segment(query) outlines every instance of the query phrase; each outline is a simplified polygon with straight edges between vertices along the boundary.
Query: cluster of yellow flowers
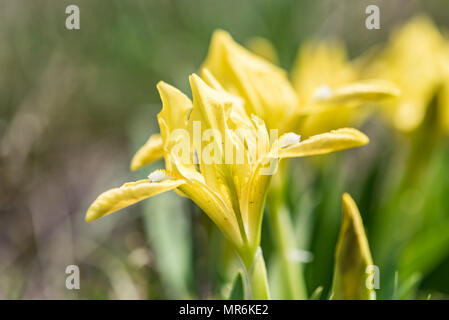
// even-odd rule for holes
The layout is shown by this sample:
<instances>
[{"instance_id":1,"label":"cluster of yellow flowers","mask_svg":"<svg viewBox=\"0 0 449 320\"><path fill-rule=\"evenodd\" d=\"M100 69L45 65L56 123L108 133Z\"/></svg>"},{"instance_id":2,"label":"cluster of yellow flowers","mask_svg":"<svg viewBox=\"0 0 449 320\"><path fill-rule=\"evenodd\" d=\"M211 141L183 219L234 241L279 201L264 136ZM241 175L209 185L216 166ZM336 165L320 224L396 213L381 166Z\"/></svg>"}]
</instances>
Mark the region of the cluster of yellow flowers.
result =
<instances>
[{"instance_id":1,"label":"cluster of yellow flowers","mask_svg":"<svg viewBox=\"0 0 449 320\"><path fill-rule=\"evenodd\" d=\"M230 242L248 269L253 265L260 243L263 212L272 174L262 174L262 170L283 159L324 154L365 145L369 141L367 136L356 129L345 127L356 123L361 114L356 107L363 104L381 102L386 115L399 130L413 130L422 120L430 99L438 88L442 88L441 127L449 131L449 81L447 76L449 68L449 45L428 20L419 18L394 35L389 46L371 61L371 57L364 57L355 63L349 63L343 44L335 42L309 42L302 47L292 72L292 83L285 71L275 65L275 52L266 41L252 46L260 55L252 52L235 42L227 32L219 30L213 34L208 54L198 74L189 77L193 101L177 89L161 81L157 86L163 106L158 116L160 134L152 135L131 161L131 169L136 170L160 158L165 159L165 169L152 172L147 178L106 191L97 198L87 211L86 220L91 221L157 194L171 190L191 199L209 216ZM246 161L240 163L225 161L225 145L215 141L212 155L217 161L210 163L202 160L208 147L193 141L195 122L201 122L200 133L213 129ZM181 155L177 147L182 140L194 146L187 149L188 157ZM278 130L279 138L270 140L270 130ZM183 130L188 135L172 135L175 130ZM239 128L249 129L250 134L239 134ZM410 46L418 48L412 53L408 52ZM350 199L345 201L355 207Z\"/></svg>"}]
</instances>

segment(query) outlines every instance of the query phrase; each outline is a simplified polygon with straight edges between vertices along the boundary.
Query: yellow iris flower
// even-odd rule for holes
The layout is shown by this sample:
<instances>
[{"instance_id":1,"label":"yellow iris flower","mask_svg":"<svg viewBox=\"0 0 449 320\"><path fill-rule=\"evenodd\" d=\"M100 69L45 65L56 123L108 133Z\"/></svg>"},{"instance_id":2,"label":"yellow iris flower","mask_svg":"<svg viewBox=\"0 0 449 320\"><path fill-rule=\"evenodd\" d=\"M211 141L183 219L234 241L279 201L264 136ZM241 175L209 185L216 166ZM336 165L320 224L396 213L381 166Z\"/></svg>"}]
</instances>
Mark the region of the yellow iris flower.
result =
<instances>
[{"instance_id":1,"label":"yellow iris flower","mask_svg":"<svg viewBox=\"0 0 449 320\"><path fill-rule=\"evenodd\" d=\"M375 56L371 64L364 71L365 76L381 76L397 84L403 93L400 97L385 104L383 113L388 121L397 129L404 132L410 132L418 128L423 121L430 103L437 91L443 86L443 97L440 102L438 118L443 129L447 130L448 104L446 94L449 76L448 67L449 51L447 41L428 17L420 16L413 19L394 33L385 49L381 51L379 55Z\"/></svg>"},{"instance_id":2,"label":"yellow iris flower","mask_svg":"<svg viewBox=\"0 0 449 320\"><path fill-rule=\"evenodd\" d=\"M368 143L368 138L362 133L354 129L345 128L311 137L301 142L296 134L287 133L271 141L264 121L255 116L247 116L242 99L223 90L210 74L207 78L207 83L195 74L190 77L193 102L177 89L163 82L157 85L164 106L158 116L160 135L153 136L136 155L132 162L137 166L149 160L155 160L161 153L165 160L165 170L158 170L150 174L149 178L125 184L123 186L106 191L97 198L87 211L86 220L91 221L152 196L173 189L194 201L210 218L224 234L248 267L253 259L260 242L261 224L266 195L271 176L263 172L272 164L283 158L300 157L326 153L361 146ZM199 124L201 137L211 130L223 139L209 138L210 144L200 143L193 138ZM230 142L230 148L236 152L230 159L226 159L228 146ZM206 162L206 156L211 156L216 161ZM235 160L239 156L243 156L244 161L240 163ZM248 129L243 134L239 133L238 128ZM181 149L178 147L186 145L194 147Z\"/></svg>"}]
</instances>

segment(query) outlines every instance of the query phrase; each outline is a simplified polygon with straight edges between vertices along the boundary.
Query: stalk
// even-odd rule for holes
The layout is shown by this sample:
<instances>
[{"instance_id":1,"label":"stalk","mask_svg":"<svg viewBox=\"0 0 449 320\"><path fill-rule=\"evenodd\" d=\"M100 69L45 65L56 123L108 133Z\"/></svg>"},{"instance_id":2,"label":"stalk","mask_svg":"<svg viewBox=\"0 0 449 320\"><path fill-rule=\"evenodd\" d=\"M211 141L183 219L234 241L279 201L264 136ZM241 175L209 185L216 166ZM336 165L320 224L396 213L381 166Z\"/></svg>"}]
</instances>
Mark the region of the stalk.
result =
<instances>
[{"instance_id":1,"label":"stalk","mask_svg":"<svg viewBox=\"0 0 449 320\"><path fill-rule=\"evenodd\" d=\"M307 292L301 263L290 259L290 252L296 249L296 244L294 230L288 209L286 205L285 189L286 173L287 171L285 165L279 167L280 171L277 177L274 177L272 187L268 198L268 202L270 226L273 232L275 249L276 253L280 260L283 280L284 298L291 300L303 300L307 299Z\"/></svg>"},{"instance_id":2,"label":"stalk","mask_svg":"<svg viewBox=\"0 0 449 320\"><path fill-rule=\"evenodd\" d=\"M244 272L248 289L246 293L246 298L252 300L269 300L270 296L265 262L263 256L260 246L257 250L253 260L250 265L243 263L245 272Z\"/></svg>"}]
</instances>

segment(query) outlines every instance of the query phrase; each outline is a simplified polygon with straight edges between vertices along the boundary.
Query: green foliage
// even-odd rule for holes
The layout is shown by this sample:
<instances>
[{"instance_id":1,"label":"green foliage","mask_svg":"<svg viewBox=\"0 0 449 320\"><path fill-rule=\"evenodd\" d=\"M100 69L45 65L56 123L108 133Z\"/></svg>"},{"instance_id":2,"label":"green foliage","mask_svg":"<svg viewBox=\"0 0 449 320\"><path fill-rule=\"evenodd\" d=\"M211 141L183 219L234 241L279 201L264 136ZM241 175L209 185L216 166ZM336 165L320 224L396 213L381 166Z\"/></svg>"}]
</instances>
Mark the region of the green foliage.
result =
<instances>
[{"instance_id":1,"label":"green foliage","mask_svg":"<svg viewBox=\"0 0 449 320\"><path fill-rule=\"evenodd\" d=\"M162 79L187 92L187 74L196 72L206 53L211 33L217 28L228 30L241 44L253 36L265 37L274 44L282 67L290 70L299 45L312 36L342 38L348 43L350 56L355 57L372 45L384 41L401 15L389 5L383 9L382 29L374 32L361 28L365 0L356 6L348 1L323 6L312 0L212 1L208 0L154 1L130 0L126 1L76 0L81 9L81 30L68 32L64 27L65 7L74 1L24 0L4 0L0 16L0 69L3 76L0 80L0 211L2 243L0 250L0 299L81 298L101 299L123 297L150 299L214 298L236 269L235 257L208 220L192 209L189 202L173 194L161 195L110 219L87 227L82 220L87 204L101 189L130 179L127 164L135 150L157 129L155 116L161 107L155 84ZM341 195L346 190L357 199L374 262L380 269L380 289L376 291L378 298L391 299L449 297L449 145L446 137L435 136L431 122L414 137L398 134L387 128L376 118L371 118L363 128L372 141L366 148L318 159L292 161L283 197L286 201L287 219L291 221L296 249L307 251L314 259L296 264L303 274L310 299L325 299L331 294L333 276L346 258L334 259L340 224ZM264 222L262 247L266 260L272 298L285 298L285 271L277 254L268 222ZM415 2L407 14L426 12L442 27L449 27L448 0ZM66 264L78 263L86 280L78 294L67 292L58 277ZM244 298L245 285L243 274L239 272L233 282L230 299ZM254 276L266 278L262 265L256 264ZM142 253L142 248L149 249L136 260L133 252ZM417 173L414 179L403 178L409 173ZM411 138L419 142L418 146L409 145ZM141 169L140 178L152 170Z\"/></svg>"},{"instance_id":2,"label":"green foliage","mask_svg":"<svg viewBox=\"0 0 449 320\"><path fill-rule=\"evenodd\" d=\"M238 272L232 284L231 290L229 295L228 300L243 300L245 297L245 285L242 271L238 271Z\"/></svg>"}]
</instances>

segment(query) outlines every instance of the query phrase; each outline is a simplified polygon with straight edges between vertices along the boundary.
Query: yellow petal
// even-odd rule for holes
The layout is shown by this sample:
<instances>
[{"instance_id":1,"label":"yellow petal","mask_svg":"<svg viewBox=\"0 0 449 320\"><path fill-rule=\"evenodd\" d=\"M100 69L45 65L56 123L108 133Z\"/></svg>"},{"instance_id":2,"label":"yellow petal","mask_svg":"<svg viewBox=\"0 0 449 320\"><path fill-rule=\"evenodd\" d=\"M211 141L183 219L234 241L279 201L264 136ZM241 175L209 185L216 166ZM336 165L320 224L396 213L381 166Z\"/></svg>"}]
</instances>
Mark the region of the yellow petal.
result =
<instances>
[{"instance_id":1,"label":"yellow petal","mask_svg":"<svg viewBox=\"0 0 449 320\"><path fill-rule=\"evenodd\" d=\"M278 66L279 62L279 61L276 50L272 43L268 40L264 38L260 37L254 37L250 39L249 39L246 44L247 48L259 56L264 58L268 61Z\"/></svg>"},{"instance_id":2,"label":"yellow petal","mask_svg":"<svg viewBox=\"0 0 449 320\"><path fill-rule=\"evenodd\" d=\"M263 212L270 181L277 168L277 159L272 159L269 161L265 161L261 158L255 165L247 182L241 196L241 209L244 220L248 226L248 237L250 241L250 246L255 247L260 243Z\"/></svg>"},{"instance_id":3,"label":"yellow petal","mask_svg":"<svg viewBox=\"0 0 449 320\"><path fill-rule=\"evenodd\" d=\"M369 138L361 132L352 128L343 128L341 129L335 130L325 133L313 136L301 142L287 147L278 149L279 158L285 158L300 157L324 154L346 149L362 146L369 142Z\"/></svg>"},{"instance_id":4,"label":"yellow petal","mask_svg":"<svg viewBox=\"0 0 449 320\"><path fill-rule=\"evenodd\" d=\"M224 89L231 93L241 96L246 102L245 106L249 114L255 114L266 121L269 128L277 128L281 130L285 129L286 124L290 122L292 116L296 113L297 97L289 81L285 71L249 51L235 42L227 32L219 30L213 33L208 55L202 67L211 71L214 76L219 82Z\"/></svg>"},{"instance_id":5,"label":"yellow petal","mask_svg":"<svg viewBox=\"0 0 449 320\"><path fill-rule=\"evenodd\" d=\"M202 209L225 235L236 247L240 247L242 244L242 239L239 232L239 228L229 201L223 197L223 194L219 193L219 190L211 187L205 183L204 177L197 171L195 167L189 166L184 166L180 160L173 155L170 156L174 165L182 176L186 178L187 182L174 191L181 192L183 196L190 198L196 205Z\"/></svg>"},{"instance_id":6,"label":"yellow petal","mask_svg":"<svg viewBox=\"0 0 449 320\"><path fill-rule=\"evenodd\" d=\"M299 109L298 114L301 125L301 129L300 133L305 137L326 132L348 126L356 126L364 121L370 113L370 108L356 109L367 103L382 102L385 104L386 100L391 103L400 91L393 83L382 80L365 80L363 81L338 86L334 89L327 86L323 86L317 90L315 95L308 106Z\"/></svg>"},{"instance_id":7,"label":"yellow petal","mask_svg":"<svg viewBox=\"0 0 449 320\"><path fill-rule=\"evenodd\" d=\"M292 81L303 106L308 106L312 98L326 92L325 88L334 88L340 85L352 82L356 79L356 73L347 56L346 49L343 43L338 41L323 41L314 40L305 42L302 46L299 51L292 70Z\"/></svg>"},{"instance_id":8,"label":"yellow petal","mask_svg":"<svg viewBox=\"0 0 449 320\"><path fill-rule=\"evenodd\" d=\"M137 170L163 157L163 142L162 138L160 134L155 134L150 137L144 145L137 151L132 160L130 167L132 171Z\"/></svg>"},{"instance_id":9,"label":"yellow petal","mask_svg":"<svg viewBox=\"0 0 449 320\"><path fill-rule=\"evenodd\" d=\"M449 75L448 73L448 77L442 89L439 106L439 111L441 115L441 124L443 131L445 134L449 134Z\"/></svg>"},{"instance_id":10,"label":"yellow petal","mask_svg":"<svg viewBox=\"0 0 449 320\"><path fill-rule=\"evenodd\" d=\"M243 244L242 238L239 229L238 223L235 218L231 203L223 200L223 197L207 185L196 180L192 180L185 184L180 186L180 190L188 197L199 207L203 210L214 223L223 233L226 237L234 245L238 248L242 246Z\"/></svg>"},{"instance_id":11,"label":"yellow petal","mask_svg":"<svg viewBox=\"0 0 449 320\"><path fill-rule=\"evenodd\" d=\"M196 170L195 166L185 166L175 155L170 154L171 160L179 172L188 182L180 186L176 191L181 191L183 195L189 198L199 206L211 219L225 235L236 247L240 247L242 244L242 240L236 220L230 203L217 188L212 188L208 185L206 183L202 174Z\"/></svg>"},{"instance_id":12,"label":"yellow petal","mask_svg":"<svg viewBox=\"0 0 449 320\"><path fill-rule=\"evenodd\" d=\"M193 112L197 119L201 120L202 130L204 125L206 129L214 129L219 130L223 137L226 128L225 113L224 106L232 104L232 99L226 92L216 90L207 85L200 77L193 73L189 78L195 108L194 108Z\"/></svg>"},{"instance_id":13,"label":"yellow petal","mask_svg":"<svg viewBox=\"0 0 449 320\"><path fill-rule=\"evenodd\" d=\"M367 271L367 267L373 265L371 254L360 214L356 204L349 194L345 193L343 196L343 219L336 248L335 259L335 265L332 299L368 300L375 297L375 292L368 278L370 275Z\"/></svg>"},{"instance_id":14,"label":"yellow petal","mask_svg":"<svg viewBox=\"0 0 449 320\"><path fill-rule=\"evenodd\" d=\"M188 118L193 107L189 98L176 88L162 81L157 84L157 86L162 101L163 107L161 111L158 115L158 120L161 132L161 135L165 144L169 143L168 138L171 132L177 129L182 129L186 128Z\"/></svg>"},{"instance_id":15,"label":"yellow petal","mask_svg":"<svg viewBox=\"0 0 449 320\"><path fill-rule=\"evenodd\" d=\"M206 131L212 134L208 142L202 142L201 146L197 145L197 141L194 141L200 164L201 173L204 177L206 183L215 189L226 201L230 201L230 197L227 182L228 166L225 166L224 150L223 146L227 135L226 127L225 105L232 105L232 100L228 94L223 91L216 90L210 87L197 75L194 74L190 76L190 82L194 104L194 108L192 112L191 120L200 122L203 137ZM211 151L206 153L206 145Z\"/></svg>"},{"instance_id":16,"label":"yellow petal","mask_svg":"<svg viewBox=\"0 0 449 320\"><path fill-rule=\"evenodd\" d=\"M336 87L335 89L329 91L328 95L324 97L316 97L314 100L326 104L340 104L338 105L358 104L369 101L377 101L395 97L400 94L400 89L391 82L380 80L366 80Z\"/></svg>"},{"instance_id":17,"label":"yellow petal","mask_svg":"<svg viewBox=\"0 0 449 320\"><path fill-rule=\"evenodd\" d=\"M203 68L201 71L201 77L208 85L216 90L221 91L225 91L225 90L218 81L213 75L207 68Z\"/></svg>"},{"instance_id":18,"label":"yellow petal","mask_svg":"<svg viewBox=\"0 0 449 320\"><path fill-rule=\"evenodd\" d=\"M365 103L376 102L386 102L385 100L395 97L399 94L399 89L390 82L377 80L369 80L338 86L335 90L325 86L321 88L321 97L319 91L308 106L304 108L300 108L298 114L301 120L301 134L306 137L313 135L322 133L339 128L345 127L349 125L356 126L365 120L370 112L369 108L357 109ZM387 102L391 102L396 99L391 99Z\"/></svg>"},{"instance_id":19,"label":"yellow petal","mask_svg":"<svg viewBox=\"0 0 449 320\"><path fill-rule=\"evenodd\" d=\"M174 146L184 142L188 144L185 140L186 136L182 134L187 132L188 120L193 107L191 100L178 89L166 83L161 81L157 86L162 102L163 107L157 117L163 142L163 150L165 162L165 166L168 171L172 172L176 171L170 160L167 156ZM185 150L186 152L190 151L192 153L184 155L188 158L193 159L192 150ZM180 134L175 134L177 132Z\"/></svg>"},{"instance_id":20,"label":"yellow petal","mask_svg":"<svg viewBox=\"0 0 449 320\"><path fill-rule=\"evenodd\" d=\"M318 104L307 110L303 110L299 122L296 126L303 138L307 138L311 136L328 132L341 128L352 126L359 127L369 113L369 108L358 108L353 105L353 106L329 104Z\"/></svg>"},{"instance_id":21,"label":"yellow petal","mask_svg":"<svg viewBox=\"0 0 449 320\"><path fill-rule=\"evenodd\" d=\"M145 179L134 182L126 183L118 188L111 189L101 194L92 204L89 208L86 214L85 220L89 222L109 214L123 208L138 202L147 198L169 190L172 190L186 182L183 180L168 180L157 182L153 182L148 179Z\"/></svg>"}]
</instances>

